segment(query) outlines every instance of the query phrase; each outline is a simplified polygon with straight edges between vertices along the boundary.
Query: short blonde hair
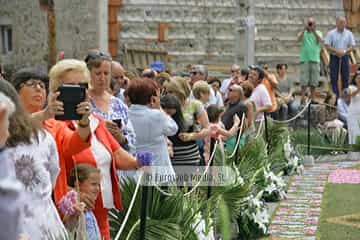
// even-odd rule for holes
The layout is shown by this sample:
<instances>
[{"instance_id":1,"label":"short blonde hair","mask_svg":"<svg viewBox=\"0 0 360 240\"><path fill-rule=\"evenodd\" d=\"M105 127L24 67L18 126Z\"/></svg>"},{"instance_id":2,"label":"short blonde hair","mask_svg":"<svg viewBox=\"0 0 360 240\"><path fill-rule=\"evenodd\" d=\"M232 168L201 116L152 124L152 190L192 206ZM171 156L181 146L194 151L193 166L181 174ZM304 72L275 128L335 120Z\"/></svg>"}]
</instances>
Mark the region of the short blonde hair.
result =
<instances>
[{"instance_id":1,"label":"short blonde hair","mask_svg":"<svg viewBox=\"0 0 360 240\"><path fill-rule=\"evenodd\" d=\"M207 82L203 81L198 81L193 84L192 92L194 97L199 100L201 96L201 93L206 93L204 94L210 93L210 86Z\"/></svg>"},{"instance_id":2,"label":"short blonde hair","mask_svg":"<svg viewBox=\"0 0 360 240\"><path fill-rule=\"evenodd\" d=\"M55 92L58 88L58 87L62 85L62 81L61 79L63 76L65 74L72 71L82 73L83 77L80 82L81 83L90 83L90 73L85 62L75 59L65 59L56 63L51 69L49 73L49 86L50 92Z\"/></svg>"}]
</instances>

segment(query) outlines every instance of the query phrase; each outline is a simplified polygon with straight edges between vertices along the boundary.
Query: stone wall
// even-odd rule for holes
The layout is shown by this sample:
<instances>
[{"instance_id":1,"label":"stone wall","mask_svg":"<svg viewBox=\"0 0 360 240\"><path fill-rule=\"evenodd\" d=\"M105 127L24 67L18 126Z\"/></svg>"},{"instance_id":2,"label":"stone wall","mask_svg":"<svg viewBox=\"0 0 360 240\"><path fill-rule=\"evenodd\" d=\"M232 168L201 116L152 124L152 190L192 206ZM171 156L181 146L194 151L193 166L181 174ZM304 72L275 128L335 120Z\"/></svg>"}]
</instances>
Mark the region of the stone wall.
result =
<instances>
[{"instance_id":1,"label":"stone wall","mask_svg":"<svg viewBox=\"0 0 360 240\"><path fill-rule=\"evenodd\" d=\"M4 22L10 21L9 22L13 32L13 52L6 55L3 55L0 51L0 61L3 65L11 67L22 65L43 65L47 63L48 59L47 48L48 48L47 39L47 23L46 25L47 18L45 13L40 10L39 1L29 0L16 1L0 0L0 25Z\"/></svg>"},{"instance_id":2,"label":"stone wall","mask_svg":"<svg viewBox=\"0 0 360 240\"><path fill-rule=\"evenodd\" d=\"M208 0L204 1L190 0L124 0L122 8L119 13L119 21L121 21L122 27L119 36L120 59L122 59L122 51L125 44L131 47L139 47L161 49L166 49L170 55L170 67L180 70L184 69L187 64L192 63L215 63L232 62L234 58L234 17L236 9L235 1L231 0ZM169 22L170 26L168 34L168 41L164 42L158 42L158 26L160 22Z\"/></svg>"},{"instance_id":3,"label":"stone wall","mask_svg":"<svg viewBox=\"0 0 360 240\"><path fill-rule=\"evenodd\" d=\"M100 33L99 29L99 2L108 2L103 0L55 0L55 7L57 22L57 45L58 49L64 51L66 57L71 57L83 59L89 49L105 48L100 45L100 34L107 36L107 32Z\"/></svg>"},{"instance_id":4,"label":"stone wall","mask_svg":"<svg viewBox=\"0 0 360 240\"><path fill-rule=\"evenodd\" d=\"M167 50L170 56L170 65L177 70L183 70L186 65L192 63L203 63L213 65L229 65L237 60L242 65L245 52L245 18L247 14L248 0L131 0L123 0L124 6L120 11L118 18L122 25L119 35L119 49L123 50L124 45L148 48L157 48ZM335 26L335 15L344 15L342 0L254 0L256 22L255 61L267 62L272 66L283 62L290 63L290 74L297 76L298 57L300 45L296 41L297 33L303 29L303 20L312 15L316 18L318 27L325 35L327 31ZM166 43L157 42L158 26L159 22L170 22L169 39ZM124 53L120 51L120 61Z\"/></svg>"},{"instance_id":5,"label":"stone wall","mask_svg":"<svg viewBox=\"0 0 360 240\"><path fill-rule=\"evenodd\" d=\"M99 48L107 52L107 0L55 0L56 27L57 39L57 51L65 51L65 58L78 58L83 59L89 49ZM47 36L48 32L47 23L47 15L45 11L40 9L39 1L35 0L23 0L19 1L7 0L0 0L0 25L4 22L10 22L13 30L13 52L6 55L0 55L0 63L9 68L38 65L48 67L48 49Z\"/></svg>"},{"instance_id":6,"label":"stone wall","mask_svg":"<svg viewBox=\"0 0 360 240\"><path fill-rule=\"evenodd\" d=\"M118 59L123 60L124 46L146 48L165 49L169 54L170 67L175 70L184 70L187 65L193 63L203 63L209 65L226 66L226 70L234 61L243 64L245 49L245 20L249 0L123 0L123 6L118 13L118 19L121 24L118 41L119 54ZM285 62L290 63L290 70L295 76L297 72L299 45L296 41L296 35L303 27L302 21L310 15L314 15L318 23L318 27L324 34L335 25L335 15L344 14L342 0L254 0L256 21L255 60L269 62L273 67L276 63ZM88 49L97 48L107 51L107 19L106 12L108 0L55 0L57 40L57 49L65 52L66 57L83 58ZM48 61L47 32L47 20L46 13L40 9L38 0L0 0L0 22L10 22L13 28L14 52L5 56L0 54L0 64L29 65L46 65ZM158 41L159 23L169 23L168 40L163 42Z\"/></svg>"}]
</instances>

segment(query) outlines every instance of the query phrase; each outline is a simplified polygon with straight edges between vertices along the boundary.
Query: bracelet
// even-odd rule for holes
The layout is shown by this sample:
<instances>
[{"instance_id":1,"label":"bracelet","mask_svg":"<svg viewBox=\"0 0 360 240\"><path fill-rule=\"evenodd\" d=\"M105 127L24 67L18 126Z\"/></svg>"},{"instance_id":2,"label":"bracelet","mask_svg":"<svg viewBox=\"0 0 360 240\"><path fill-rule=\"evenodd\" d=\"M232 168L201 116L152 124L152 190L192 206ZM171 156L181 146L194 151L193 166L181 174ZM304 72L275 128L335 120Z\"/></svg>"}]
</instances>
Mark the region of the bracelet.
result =
<instances>
[{"instance_id":1,"label":"bracelet","mask_svg":"<svg viewBox=\"0 0 360 240\"><path fill-rule=\"evenodd\" d=\"M190 133L189 136L189 140L195 141L193 140L195 140L194 137L194 133Z\"/></svg>"},{"instance_id":2,"label":"bracelet","mask_svg":"<svg viewBox=\"0 0 360 240\"><path fill-rule=\"evenodd\" d=\"M78 124L79 127L84 128L88 127L90 123L89 119L88 119L86 124L82 123L79 121Z\"/></svg>"}]
</instances>

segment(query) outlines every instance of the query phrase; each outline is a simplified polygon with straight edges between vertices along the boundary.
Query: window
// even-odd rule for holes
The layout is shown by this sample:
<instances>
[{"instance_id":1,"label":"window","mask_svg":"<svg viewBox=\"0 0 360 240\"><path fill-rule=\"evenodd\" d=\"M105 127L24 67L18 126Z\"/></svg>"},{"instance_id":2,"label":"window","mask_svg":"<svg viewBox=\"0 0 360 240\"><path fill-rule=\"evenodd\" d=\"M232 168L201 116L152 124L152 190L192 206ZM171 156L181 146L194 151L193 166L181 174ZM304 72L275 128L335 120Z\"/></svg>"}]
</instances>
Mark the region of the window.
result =
<instances>
[{"instance_id":1,"label":"window","mask_svg":"<svg viewBox=\"0 0 360 240\"><path fill-rule=\"evenodd\" d=\"M1 38L0 43L1 41L1 53L3 54L7 54L13 51L13 42L12 29L11 25L0 25L0 32Z\"/></svg>"}]
</instances>

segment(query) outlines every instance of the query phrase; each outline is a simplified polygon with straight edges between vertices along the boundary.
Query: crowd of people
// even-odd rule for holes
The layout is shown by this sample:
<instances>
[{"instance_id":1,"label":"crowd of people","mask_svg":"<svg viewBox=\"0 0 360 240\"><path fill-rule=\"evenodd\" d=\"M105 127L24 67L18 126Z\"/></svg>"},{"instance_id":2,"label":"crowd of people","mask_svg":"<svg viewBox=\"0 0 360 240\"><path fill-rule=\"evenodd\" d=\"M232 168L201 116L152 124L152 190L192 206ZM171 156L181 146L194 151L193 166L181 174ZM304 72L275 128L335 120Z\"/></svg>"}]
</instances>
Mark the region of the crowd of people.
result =
<instances>
[{"instance_id":1,"label":"crowd of people","mask_svg":"<svg viewBox=\"0 0 360 240\"><path fill-rule=\"evenodd\" d=\"M241 69L236 63L230 67L231 76L223 80L210 76L205 65L191 65L188 76L171 75L163 62L155 62L139 73L128 71L118 62L113 60L109 54L98 50L91 50L83 60L71 59L60 59L47 73L33 67L19 69L8 79L0 79L0 142L2 167L0 171L0 189L2 193L0 200L1 239L65 239L69 232L83 229L89 239L110 239L108 213L111 208L122 209L120 183L124 177L133 177L141 166L162 166L160 174L177 175L176 166L196 166L209 164L210 158L210 138L217 140L222 148L232 151L235 147L239 131L243 132L240 145L252 137L265 115L278 120L285 120L296 114L307 96L313 98L320 74L320 47L323 41L331 52L330 68L333 91L338 97L339 113L350 130L350 143L354 143L360 131L359 127L360 75L359 71L354 78L354 87L348 87L348 55L355 43L351 32L345 29L344 18L337 18L337 28L329 33L324 42L321 32L317 31L315 20L309 17L297 39L301 42L300 59L300 88L287 78L287 64L279 63L274 71L265 63ZM68 111L60 98L60 89L64 84L86 86L84 100L73 109L80 119L63 121L56 118ZM152 153L151 159L138 157L144 152ZM340 69L343 83L337 84ZM310 85L310 94L305 93Z\"/></svg>"}]
</instances>

